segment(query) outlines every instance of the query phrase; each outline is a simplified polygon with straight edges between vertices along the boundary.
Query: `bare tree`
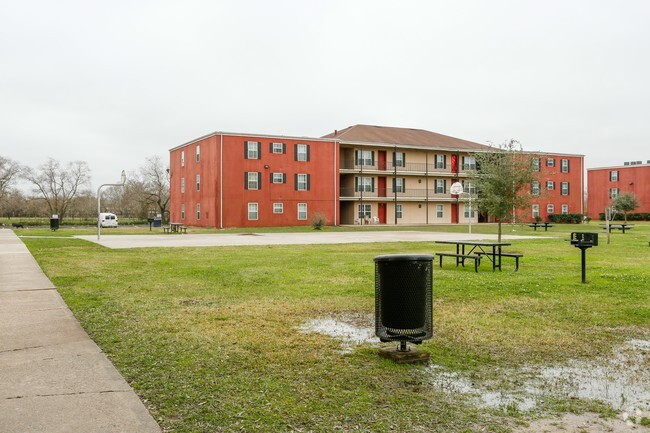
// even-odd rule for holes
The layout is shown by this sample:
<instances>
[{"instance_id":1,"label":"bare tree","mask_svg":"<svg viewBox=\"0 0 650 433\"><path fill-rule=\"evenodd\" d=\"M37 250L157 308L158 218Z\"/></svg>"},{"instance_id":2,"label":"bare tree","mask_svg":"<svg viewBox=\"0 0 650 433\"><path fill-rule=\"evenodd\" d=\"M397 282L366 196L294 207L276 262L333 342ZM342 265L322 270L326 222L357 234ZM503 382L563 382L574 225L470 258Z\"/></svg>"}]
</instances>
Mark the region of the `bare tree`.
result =
<instances>
[{"instance_id":1,"label":"bare tree","mask_svg":"<svg viewBox=\"0 0 650 433\"><path fill-rule=\"evenodd\" d=\"M48 157L48 160L36 170L28 168L24 170L23 176L35 186L33 192L43 198L47 204L51 214L58 214L60 221L63 221L70 205L77 194L80 193L82 188L90 186L90 170L86 162L80 161L71 162L63 167L58 161Z\"/></svg>"},{"instance_id":2,"label":"bare tree","mask_svg":"<svg viewBox=\"0 0 650 433\"><path fill-rule=\"evenodd\" d=\"M21 169L19 164L11 159L0 156L0 205L2 204L10 190L11 187L18 177Z\"/></svg>"},{"instance_id":3,"label":"bare tree","mask_svg":"<svg viewBox=\"0 0 650 433\"><path fill-rule=\"evenodd\" d=\"M146 159L145 164L140 170L144 188L143 192L144 198L147 203L155 206L162 216L165 219L168 209L170 197L170 183L168 167L164 163L160 156L153 156Z\"/></svg>"}]
</instances>

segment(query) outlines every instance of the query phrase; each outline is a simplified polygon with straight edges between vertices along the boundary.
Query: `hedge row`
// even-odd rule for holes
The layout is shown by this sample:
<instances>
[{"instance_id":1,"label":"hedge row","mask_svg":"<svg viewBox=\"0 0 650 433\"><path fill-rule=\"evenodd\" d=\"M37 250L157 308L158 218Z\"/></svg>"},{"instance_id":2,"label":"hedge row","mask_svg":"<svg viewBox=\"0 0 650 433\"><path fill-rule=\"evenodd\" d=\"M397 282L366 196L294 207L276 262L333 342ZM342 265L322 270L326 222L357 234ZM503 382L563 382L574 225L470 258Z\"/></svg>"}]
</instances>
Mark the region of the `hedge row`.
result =
<instances>
[{"instance_id":1,"label":"hedge row","mask_svg":"<svg viewBox=\"0 0 650 433\"><path fill-rule=\"evenodd\" d=\"M627 213L627 221L650 221L650 213ZM623 213L617 212L614 216L613 220L621 221L625 219ZM605 214L600 212L599 217L601 221L605 221Z\"/></svg>"},{"instance_id":2,"label":"hedge row","mask_svg":"<svg viewBox=\"0 0 650 433\"><path fill-rule=\"evenodd\" d=\"M558 223L564 223L577 224L582 222L584 218L582 214L549 214L547 218L548 218L549 222Z\"/></svg>"}]
</instances>

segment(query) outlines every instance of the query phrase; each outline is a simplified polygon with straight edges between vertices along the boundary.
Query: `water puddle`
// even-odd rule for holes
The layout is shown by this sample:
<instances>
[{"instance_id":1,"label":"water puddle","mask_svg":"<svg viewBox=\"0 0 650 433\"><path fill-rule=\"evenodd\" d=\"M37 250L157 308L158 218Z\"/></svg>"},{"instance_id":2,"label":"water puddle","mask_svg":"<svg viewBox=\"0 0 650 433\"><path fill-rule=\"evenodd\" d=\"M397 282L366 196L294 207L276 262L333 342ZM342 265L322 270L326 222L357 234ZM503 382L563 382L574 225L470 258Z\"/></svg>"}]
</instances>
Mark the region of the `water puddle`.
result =
<instances>
[{"instance_id":1,"label":"water puddle","mask_svg":"<svg viewBox=\"0 0 650 433\"><path fill-rule=\"evenodd\" d=\"M478 407L526 412L534 409L548 397L577 398L602 402L621 412L622 416L632 413L639 417L650 418L650 340L635 339L615 348L610 356L587 361L573 361L564 365L531 367L500 371L500 381L475 381L456 372L451 372L438 365L430 365L423 370L431 386L451 395L465 395ZM298 328L303 333L317 333L326 335L341 341L341 353L351 353L357 345L379 343L374 331L374 317L360 314L318 318L307 321Z\"/></svg>"}]
</instances>

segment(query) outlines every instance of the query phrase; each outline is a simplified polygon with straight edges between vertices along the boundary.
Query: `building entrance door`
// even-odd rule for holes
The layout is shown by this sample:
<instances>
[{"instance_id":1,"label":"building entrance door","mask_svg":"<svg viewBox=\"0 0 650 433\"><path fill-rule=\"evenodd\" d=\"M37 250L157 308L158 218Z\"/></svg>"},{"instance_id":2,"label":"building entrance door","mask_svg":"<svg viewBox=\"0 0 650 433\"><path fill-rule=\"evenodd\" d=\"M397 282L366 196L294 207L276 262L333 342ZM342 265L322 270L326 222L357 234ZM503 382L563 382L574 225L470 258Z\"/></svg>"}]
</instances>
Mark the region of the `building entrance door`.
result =
<instances>
[{"instance_id":1,"label":"building entrance door","mask_svg":"<svg viewBox=\"0 0 650 433\"><path fill-rule=\"evenodd\" d=\"M378 169L381 170L386 170L386 151L378 151Z\"/></svg>"},{"instance_id":2,"label":"building entrance door","mask_svg":"<svg viewBox=\"0 0 650 433\"><path fill-rule=\"evenodd\" d=\"M385 203L379 203L378 206L378 215L379 223L382 224L386 224L386 214L387 204Z\"/></svg>"},{"instance_id":3,"label":"building entrance door","mask_svg":"<svg viewBox=\"0 0 650 433\"><path fill-rule=\"evenodd\" d=\"M454 223L459 223L458 204L456 203L452 203L451 208L451 222Z\"/></svg>"},{"instance_id":4,"label":"building entrance door","mask_svg":"<svg viewBox=\"0 0 650 433\"><path fill-rule=\"evenodd\" d=\"M386 177L378 177L378 189L377 193L378 197L386 197Z\"/></svg>"}]
</instances>

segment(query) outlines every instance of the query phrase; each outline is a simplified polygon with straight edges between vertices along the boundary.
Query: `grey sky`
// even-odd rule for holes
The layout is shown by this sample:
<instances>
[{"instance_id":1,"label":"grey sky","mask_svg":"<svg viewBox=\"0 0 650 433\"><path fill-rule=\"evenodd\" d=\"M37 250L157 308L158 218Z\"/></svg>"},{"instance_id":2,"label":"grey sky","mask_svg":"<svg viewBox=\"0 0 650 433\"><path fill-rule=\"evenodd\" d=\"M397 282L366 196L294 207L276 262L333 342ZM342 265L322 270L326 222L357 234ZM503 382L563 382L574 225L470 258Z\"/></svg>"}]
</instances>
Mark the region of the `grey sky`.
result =
<instances>
[{"instance_id":1,"label":"grey sky","mask_svg":"<svg viewBox=\"0 0 650 433\"><path fill-rule=\"evenodd\" d=\"M93 186L118 180L121 169L136 170L147 156L160 155L167 159L169 148L216 130L317 137L357 123L424 129L482 143L518 138L527 150L585 154L587 167L617 165L629 160L650 160L650 86L650 1L529 1L515 0L467 1L150 1L14 1L0 0L0 154L35 168L50 156L62 161L85 160L92 168Z\"/></svg>"}]
</instances>

